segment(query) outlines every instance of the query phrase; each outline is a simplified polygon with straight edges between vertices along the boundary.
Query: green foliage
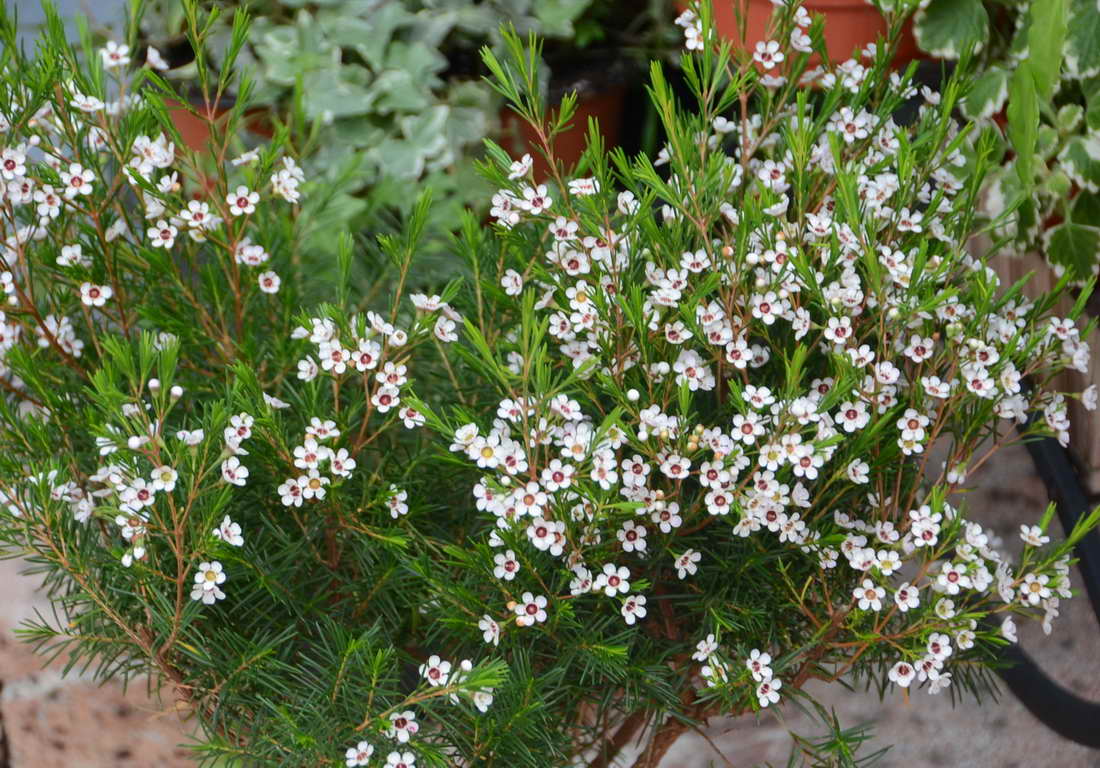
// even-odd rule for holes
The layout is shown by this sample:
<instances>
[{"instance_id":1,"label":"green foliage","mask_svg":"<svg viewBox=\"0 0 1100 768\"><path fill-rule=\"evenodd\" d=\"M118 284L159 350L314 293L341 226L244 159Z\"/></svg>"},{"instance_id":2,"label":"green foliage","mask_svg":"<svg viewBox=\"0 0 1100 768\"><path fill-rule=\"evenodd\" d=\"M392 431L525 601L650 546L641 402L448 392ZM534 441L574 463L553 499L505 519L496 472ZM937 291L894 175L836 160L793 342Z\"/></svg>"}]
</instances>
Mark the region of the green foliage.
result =
<instances>
[{"instance_id":1,"label":"green foliage","mask_svg":"<svg viewBox=\"0 0 1100 768\"><path fill-rule=\"evenodd\" d=\"M490 224L472 210L455 217L446 253L469 277L421 259L440 192L418 176L400 222L358 238L341 229L344 168L303 171L296 153L327 135L302 84L316 48L294 48L295 115L252 153L241 142L257 92L236 71L252 53L246 16L220 17L187 0L185 30L196 51L197 103L117 45L71 47L53 11L34 57L6 44L0 52L5 134L0 335L0 543L43 580L54 609L22 630L38 650L103 679L147 675L194 717L205 735L195 754L205 765L338 765L410 752L418 766L609 766L629 740L645 739L640 765L654 762L677 736L710 716L757 713L792 698L816 710L827 733L795 744L807 761L857 766L864 729L844 729L801 689L810 679L852 679L886 692L892 683L981 690L1013 616L1049 620L1055 599L1068 597L1069 548L1100 516L1094 513L1062 543L1030 530L1015 562L952 505L1001 422L1026 422L1025 435L1065 434L1067 397L1048 383L1088 351L1075 324L1084 298L1065 319L1050 314L1069 281L1029 304L965 252L985 174L997 163L994 133L960 126L953 112L967 89L968 59L906 127L893 117L916 92L907 74L891 75L888 45L858 71L832 65L802 85L811 52L789 49L779 81L689 13L681 17L702 43L681 61L688 92L680 95L655 63L649 90L668 142L654 158L603 147L596 125L578 168L558 157L554 139L570 127L576 96L547 109L539 38L507 25L482 55L496 90L536 134L550 177L489 142L479 168L495 192ZM413 44L445 31L391 2L375 28L321 24L294 32L344 53L362 44L360 70L394 63L430 80L436 64ZM401 135L432 144L440 113L431 103L396 120ZM201 152L180 145L172 119L189 108L210 132ZM920 680L905 676L946 641L955 653ZM545 22L568 28L580 6L544 3ZM307 13L317 21L337 3L295 3L280 29ZM777 39L790 41L801 18L786 6L774 18ZM377 82L344 72L333 88L353 95ZM331 264L311 260L308 238L332 240ZM948 452L942 472L930 465L925 447L940 439ZM415 103L381 91L372 100L397 112ZM15 40L13 20L0 0L0 39ZM229 90L238 97L225 115L208 114Z\"/></svg>"}]
</instances>

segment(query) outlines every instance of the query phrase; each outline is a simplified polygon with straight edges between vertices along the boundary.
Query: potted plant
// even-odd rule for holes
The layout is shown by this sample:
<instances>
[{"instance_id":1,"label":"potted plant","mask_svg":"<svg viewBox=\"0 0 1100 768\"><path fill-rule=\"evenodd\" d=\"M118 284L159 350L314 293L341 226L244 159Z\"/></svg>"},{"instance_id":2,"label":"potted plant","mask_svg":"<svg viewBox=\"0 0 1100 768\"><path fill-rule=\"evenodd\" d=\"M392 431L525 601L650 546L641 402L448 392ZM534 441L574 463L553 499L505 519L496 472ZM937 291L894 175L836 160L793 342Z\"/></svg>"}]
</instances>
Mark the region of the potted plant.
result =
<instances>
[{"instance_id":1,"label":"potted plant","mask_svg":"<svg viewBox=\"0 0 1100 768\"><path fill-rule=\"evenodd\" d=\"M712 13L714 25L719 35L739 46L752 50L757 43L774 40L773 16L778 12L800 6L806 23L791 33L799 37L808 35L811 13L824 17L825 54L830 61L840 62L858 55L870 44L893 38L892 21L905 20L900 26L899 38L895 51L896 60L903 66L917 56L911 23L902 3L875 3L870 0L807 0L797 3L768 0L715 0L706 4ZM812 67L821 61L816 56L811 59ZM688 3L680 2L681 11L687 9Z\"/></svg>"},{"instance_id":2,"label":"potted plant","mask_svg":"<svg viewBox=\"0 0 1100 768\"><path fill-rule=\"evenodd\" d=\"M964 251L993 138L959 126L951 114L967 84L961 68L906 128L890 118L912 89L882 50L855 90L830 66L818 88L769 85L750 59L713 44L682 59L697 101L678 104L656 66L651 88L670 143L654 158L604 150L592 129L582 175L564 170L544 184L499 147L490 148L495 224L463 213L453 248L472 275L425 294L408 289L431 201L422 196L402 235L379 238L395 294L360 296L349 277L355 246L343 237L336 284L324 285L290 250L301 221L300 197L325 191L285 157L283 138L220 168L216 194L201 192L193 154L158 135L171 125L163 97L136 87L142 76L77 55L52 23L36 60L25 59L4 14L5 81L16 98L0 107L11 139L42 154L4 157L9 264L0 427L0 540L43 573L57 612L28 626L27 638L103 676L151 675L204 729L197 757L236 764L341 766L610 765L629 742L641 743L635 766L652 768L680 734L708 716L775 711L813 679L873 681L884 691L984 687L997 647L1014 640L1017 619L1052 621L1068 590L1070 547L1100 519L1094 512L1062 541L1050 540L1050 508L1003 553L960 503L967 474L988 459L983 440L995 426L1037 415L1027 435L1063 432L1067 397L1046 384L1081 347L1078 311L1052 316L1053 295L1028 304ZM539 90L538 53L505 31L506 57L484 52L495 86L545 138L550 158L572 101L551 121ZM843 734L813 752L819 763L850 756L855 745ZM135 96L117 110L92 109L111 83ZM977 158L966 176L955 176L962 146ZM943 441L947 465L932 466L927 448ZM228 117L231 137L248 105L240 101ZM242 14L231 39L247 37Z\"/></svg>"}]
</instances>

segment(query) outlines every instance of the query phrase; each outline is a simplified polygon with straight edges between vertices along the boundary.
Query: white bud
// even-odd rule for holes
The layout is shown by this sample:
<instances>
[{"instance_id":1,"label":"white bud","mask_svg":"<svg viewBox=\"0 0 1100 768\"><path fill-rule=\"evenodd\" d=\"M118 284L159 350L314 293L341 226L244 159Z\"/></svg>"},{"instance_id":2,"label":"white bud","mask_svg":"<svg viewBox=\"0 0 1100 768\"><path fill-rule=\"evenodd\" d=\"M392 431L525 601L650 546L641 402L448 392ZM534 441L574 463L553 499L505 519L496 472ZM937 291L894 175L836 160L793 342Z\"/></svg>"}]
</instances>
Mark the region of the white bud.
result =
<instances>
[{"instance_id":1,"label":"white bud","mask_svg":"<svg viewBox=\"0 0 1100 768\"><path fill-rule=\"evenodd\" d=\"M160 390L161 386L160 380L156 378L151 378L148 383L148 389L154 394Z\"/></svg>"},{"instance_id":2,"label":"white bud","mask_svg":"<svg viewBox=\"0 0 1100 768\"><path fill-rule=\"evenodd\" d=\"M638 439L643 441L647 440L649 436L647 430L643 429L638 432Z\"/></svg>"},{"instance_id":3,"label":"white bud","mask_svg":"<svg viewBox=\"0 0 1100 768\"><path fill-rule=\"evenodd\" d=\"M751 266L756 266L759 262L759 256L754 252L750 251L746 256L746 262Z\"/></svg>"},{"instance_id":4,"label":"white bud","mask_svg":"<svg viewBox=\"0 0 1100 768\"><path fill-rule=\"evenodd\" d=\"M637 389L631 388L626 393L628 400L632 402L636 402L640 399L640 394Z\"/></svg>"},{"instance_id":5,"label":"white bud","mask_svg":"<svg viewBox=\"0 0 1100 768\"><path fill-rule=\"evenodd\" d=\"M761 289L767 287L767 282L761 277L757 277L755 283L755 287Z\"/></svg>"},{"instance_id":6,"label":"white bud","mask_svg":"<svg viewBox=\"0 0 1100 768\"><path fill-rule=\"evenodd\" d=\"M500 481L501 485L505 486L509 486L511 482L511 478L507 476L501 476Z\"/></svg>"},{"instance_id":7,"label":"white bud","mask_svg":"<svg viewBox=\"0 0 1100 768\"><path fill-rule=\"evenodd\" d=\"M127 445L130 450L136 450L140 449L144 442L144 438L140 436L130 436L127 441Z\"/></svg>"},{"instance_id":8,"label":"white bud","mask_svg":"<svg viewBox=\"0 0 1100 768\"><path fill-rule=\"evenodd\" d=\"M893 320L897 318L899 314L899 310L895 307L891 307L887 313L887 318Z\"/></svg>"},{"instance_id":9,"label":"white bud","mask_svg":"<svg viewBox=\"0 0 1100 768\"><path fill-rule=\"evenodd\" d=\"M173 385L170 390L170 395L173 400L177 400L181 398L185 390L180 385Z\"/></svg>"}]
</instances>

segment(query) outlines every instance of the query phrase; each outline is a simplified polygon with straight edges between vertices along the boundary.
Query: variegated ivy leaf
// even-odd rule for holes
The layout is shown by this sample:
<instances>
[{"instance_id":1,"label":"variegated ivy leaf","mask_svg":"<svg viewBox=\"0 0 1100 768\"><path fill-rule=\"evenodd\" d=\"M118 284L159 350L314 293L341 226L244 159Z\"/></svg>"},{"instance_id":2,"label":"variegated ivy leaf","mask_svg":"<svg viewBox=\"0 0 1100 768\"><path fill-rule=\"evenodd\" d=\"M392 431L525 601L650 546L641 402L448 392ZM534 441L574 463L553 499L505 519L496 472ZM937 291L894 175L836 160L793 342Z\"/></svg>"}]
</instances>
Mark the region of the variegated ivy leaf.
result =
<instances>
[{"instance_id":1,"label":"variegated ivy leaf","mask_svg":"<svg viewBox=\"0 0 1100 768\"><path fill-rule=\"evenodd\" d=\"M917 41L921 48L934 56L947 59L957 59L967 47L973 45L977 51L988 42L989 26L988 15L981 0L932 0L916 14L914 29Z\"/></svg>"},{"instance_id":2,"label":"variegated ivy leaf","mask_svg":"<svg viewBox=\"0 0 1100 768\"><path fill-rule=\"evenodd\" d=\"M1100 74L1100 4L1095 0L1070 0L1065 49L1065 66L1067 74L1079 78L1092 77Z\"/></svg>"},{"instance_id":3,"label":"variegated ivy leaf","mask_svg":"<svg viewBox=\"0 0 1100 768\"><path fill-rule=\"evenodd\" d=\"M1093 192L1100 191L1100 134L1092 132L1070 138L1058 156L1058 160L1064 170L1079 187Z\"/></svg>"},{"instance_id":4,"label":"variegated ivy leaf","mask_svg":"<svg viewBox=\"0 0 1100 768\"><path fill-rule=\"evenodd\" d=\"M1004 67L992 66L976 80L961 107L964 114L971 119L987 119L1001 111L1007 98L1010 74Z\"/></svg>"},{"instance_id":5,"label":"variegated ivy leaf","mask_svg":"<svg viewBox=\"0 0 1100 768\"><path fill-rule=\"evenodd\" d=\"M1061 107L1057 112L1055 123L1059 132L1063 134L1067 134L1076 130L1081 124L1084 113L1084 108L1079 104L1068 104Z\"/></svg>"},{"instance_id":6,"label":"variegated ivy leaf","mask_svg":"<svg viewBox=\"0 0 1100 768\"><path fill-rule=\"evenodd\" d=\"M1044 235L1044 247L1047 259L1056 269L1061 268L1068 272L1074 280L1083 281L1100 270L1100 228L1068 221L1048 229Z\"/></svg>"},{"instance_id":7,"label":"variegated ivy leaf","mask_svg":"<svg viewBox=\"0 0 1100 768\"><path fill-rule=\"evenodd\" d=\"M1080 82L1085 102L1086 127L1090 130L1100 130L1100 77L1086 78Z\"/></svg>"},{"instance_id":8,"label":"variegated ivy leaf","mask_svg":"<svg viewBox=\"0 0 1100 768\"><path fill-rule=\"evenodd\" d=\"M1039 235L1039 215L1033 199L1026 199L1023 204L1017 205L1017 201L1024 196L1019 177L1011 165L1006 165L991 174L985 188L980 204L982 212L993 220L995 239L1008 239L1000 252L1010 254L1019 252L1019 244L1027 244L1035 242Z\"/></svg>"}]
</instances>

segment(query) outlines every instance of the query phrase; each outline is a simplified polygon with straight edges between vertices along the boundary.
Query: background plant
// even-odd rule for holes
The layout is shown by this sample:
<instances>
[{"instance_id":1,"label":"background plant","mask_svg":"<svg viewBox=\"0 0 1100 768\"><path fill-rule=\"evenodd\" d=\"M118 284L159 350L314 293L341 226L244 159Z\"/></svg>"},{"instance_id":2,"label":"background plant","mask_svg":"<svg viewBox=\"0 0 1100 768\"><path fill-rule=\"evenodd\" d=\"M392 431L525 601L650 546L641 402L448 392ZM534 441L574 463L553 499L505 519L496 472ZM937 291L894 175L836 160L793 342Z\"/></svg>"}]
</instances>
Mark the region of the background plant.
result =
<instances>
[{"instance_id":1,"label":"background plant","mask_svg":"<svg viewBox=\"0 0 1100 768\"><path fill-rule=\"evenodd\" d=\"M1100 102L1096 99L1100 89L1100 33L1095 22L1096 5L1078 0L1053 0L1049 2L964 0L958 3L934 1L917 15L916 40L931 54L952 60L972 47L982 68L962 109L968 117L1004 125L1010 161L991 175L984 206L994 218L1009 210L1015 215L999 230L1005 252L1041 251L1059 274L1066 271L1078 282L1100 272L1100 230L1096 225L1100 211L1100 167L1095 158L1100 152Z\"/></svg>"},{"instance_id":2,"label":"background plant","mask_svg":"<svg viewBox=\"0 0 1100 768\"><path fill-rule=\"evenodd\" d=\"M456 267L441 251L441 235L453 229L461 210L484 202L488 189L474 167L484 136L501 136L499 116L502 103L482 81L478 47L499 44L498 26L504 19L524 32L533 30L570 54L558 63L583 59L585 49L614 46L616 58L625 58L624 41L648 39L641 33L668 11L660 0L647 4L592 3L588 0L494 0L485 3L468 0L343 0L318 3L268 0L247 5L254 20L249 38L236 63L251 72L256 84L251 103L269 108L269 119L293 121L297 154L308 172L329 182L325 195L306 203L309 247L320 252L317 267L322 270L335 252L332 230L400 229L400 213L412 206L422 185L431 186L434 200L426 241L426 275ZM185 48L171 35L185 23L179 3L150 4L143 21L151 43L164 53ZM229 30L224 12L209 31L209 66L220 68L219 54ZM168 74L183 84L194 77L193 66L184 66ZM211 11L231 9L236 4L208 3Z\"/></svg>"}]
</instances>

